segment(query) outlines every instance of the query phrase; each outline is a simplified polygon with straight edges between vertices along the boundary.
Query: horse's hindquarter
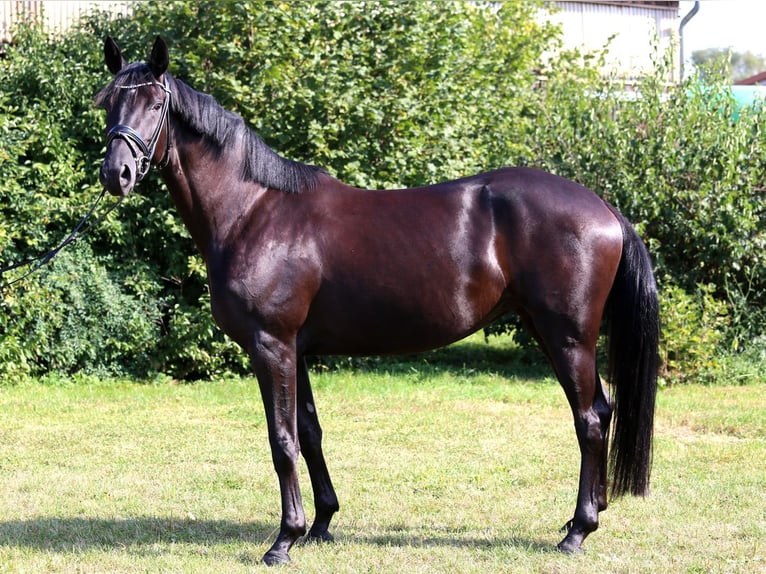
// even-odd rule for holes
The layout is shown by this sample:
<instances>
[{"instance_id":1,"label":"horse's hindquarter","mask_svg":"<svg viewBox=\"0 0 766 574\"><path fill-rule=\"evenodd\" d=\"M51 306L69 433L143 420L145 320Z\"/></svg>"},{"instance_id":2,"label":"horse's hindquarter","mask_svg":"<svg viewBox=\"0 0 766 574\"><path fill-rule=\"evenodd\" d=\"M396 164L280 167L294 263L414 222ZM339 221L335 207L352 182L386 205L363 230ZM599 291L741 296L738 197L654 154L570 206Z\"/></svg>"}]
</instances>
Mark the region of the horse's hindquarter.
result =
<instances>
[{"instance_id":1,"label":"horse's hindquarter","mask_svg":"<svg viewBox=\"0 0 766 574\"><path fill-rule=\"evenodd\" d=\"M622 253L623 235L621 224L603 201L595 193L576 183L542 171L526 168L504 170L493 187L502 199L496 212L499 234L507 243L509 286L518 309L532 316L557 316L566 320L576 331L585 328L591 330L590 336L596 337L602 312L612 286Z\"/></svg>"}]
</instances>

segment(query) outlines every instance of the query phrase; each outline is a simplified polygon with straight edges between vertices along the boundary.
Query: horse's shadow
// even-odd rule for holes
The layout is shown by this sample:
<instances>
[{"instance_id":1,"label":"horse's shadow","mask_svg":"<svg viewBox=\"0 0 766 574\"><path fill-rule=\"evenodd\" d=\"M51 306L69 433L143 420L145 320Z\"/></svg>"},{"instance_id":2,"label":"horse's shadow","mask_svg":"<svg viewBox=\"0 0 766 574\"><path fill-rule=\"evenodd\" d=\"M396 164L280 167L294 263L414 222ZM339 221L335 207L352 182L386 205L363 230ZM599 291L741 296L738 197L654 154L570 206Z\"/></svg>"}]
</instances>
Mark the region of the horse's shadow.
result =
<instances>
[{"instance_id":1,"label":"horse's shadow","mask_svg":"<svg viewBox=\"0 0 766 574\"><path fill-rule=\"evenodd\" d=\"M95 548L132 548L166 544L221 545L239 542L267 548L278 530L277 525L260 522L241 522L222 520L200 520L159 517L142 517L118 519L75 517L42 517L22 520L0 522L0 546L7 547L27 548L64 553L86 551ZM535 553L555 551L551 543L511 536L500 537L496 539L473 536L464 530L425 527L406 531L393 526L389 529L377 530L375 535L355 534L339 532L338 540L383 547L422 548L450 547L457 548L489 548L499 545L526 549ZM309 547L315 543L301 541L298 545ZM256 552L251 557L248 552L247 561L256 561Z\"/></svg>"},{"instance_id":2,"label":"horse's shadow","mask_svg":"<svg viewBox=\"0 0 766 574\"><path fill-rule=\"evenodd\" d=\"M258 543L266 541L277 529L275 525L258 522L240 522L221 520L202 520L156 517L116 518L112 519L80 517L42 517L22 520L0 522L0 546L26 547L65 552L101 547L126 547L157 544L181 543L194 544L222 544L240 541Z\"/></svg>"},{"instance_id":3,"label":"horse's shadow","mask_svg":"<svg viewBox=\"0 0 766 574\"><path fill-rule=\"evenodd\" d=\"M556 546L547 541L537 540L515 536L504 536L484 538L474 536L462 529L433 529L424 527L415 531L402 532L396 529L372 535L361 534L355 538L361 543L385 547L420 548L436 548L440 547L482 549L491 549L499 546L523 549L537 554L542 553L557 553Z\"/></svg>"}]
</instances>

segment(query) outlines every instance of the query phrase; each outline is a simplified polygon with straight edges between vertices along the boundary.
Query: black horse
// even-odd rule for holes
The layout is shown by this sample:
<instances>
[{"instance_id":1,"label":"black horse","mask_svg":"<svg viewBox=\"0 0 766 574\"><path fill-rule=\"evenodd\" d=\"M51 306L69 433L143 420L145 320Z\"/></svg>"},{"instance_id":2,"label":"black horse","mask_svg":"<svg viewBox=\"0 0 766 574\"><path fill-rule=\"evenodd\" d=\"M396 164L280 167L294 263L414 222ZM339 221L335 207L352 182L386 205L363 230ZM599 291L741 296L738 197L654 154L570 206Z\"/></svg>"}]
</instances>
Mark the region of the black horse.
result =
<instances>
[{"instance_id":1,"label":"black horse","mask_svg":"<svg viewBox=\"0 0 766 574\"><path fill-rule=\"evenodd\" d=\"M282 509L281 532L263 560L270 564L289 561L288 550L307 530L296 468L299 452L305 457L315 495L316 517L308 536L330 541L329 523L339 507L321 449L322 436L304 357L319 354L359 355L409 353L442 346L462 338L510 311L518 313L549 359L571 406L581 453L579 491L575 512L558 547L564 553L579 551L584 538L598 527L598 513L607 507L607 438L614 413L611 493L644 495L649 482L659 334L657 290L647 249L629 223L616 209L582 186L548 173L526 168L506 168L431 186L396 191L360 190L344 184L318 168L284 159L267 147L242 119L168 74L168 45L157 37L148 63L126 64L111 37L105 43L106 66L116 77L96 97L107 113L108 144L99 177L109 193L125 197L153 164L157 166L207 267L213 314L219 326L249 354L262 393L274 466L280 482ZM608 319L610 399L597 373L596 346L602 316Z\"/></svg>"}]
</instances>

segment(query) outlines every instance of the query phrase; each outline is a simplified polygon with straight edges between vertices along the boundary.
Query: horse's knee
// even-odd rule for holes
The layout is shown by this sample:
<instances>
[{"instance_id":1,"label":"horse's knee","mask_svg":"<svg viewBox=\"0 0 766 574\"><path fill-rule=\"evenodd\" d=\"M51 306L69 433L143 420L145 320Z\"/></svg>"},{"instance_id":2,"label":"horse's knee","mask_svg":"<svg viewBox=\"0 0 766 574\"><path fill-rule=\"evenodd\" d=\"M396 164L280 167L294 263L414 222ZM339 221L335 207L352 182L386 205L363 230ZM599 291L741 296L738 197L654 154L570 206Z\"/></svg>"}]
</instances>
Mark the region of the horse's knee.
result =
<instances>
[{"instance_id":1,"label":"horse's knee","mask_svg":"<svg viewBox=\"0 0 766 574\"><path fill-rule=\"evenodd\" d=\"M276 437L271 443L272 459L276 472L281 476L292 473L296 470L298 457L300 452L300 447L297 441L287 437Z\"/></svg>"}]
</instances>

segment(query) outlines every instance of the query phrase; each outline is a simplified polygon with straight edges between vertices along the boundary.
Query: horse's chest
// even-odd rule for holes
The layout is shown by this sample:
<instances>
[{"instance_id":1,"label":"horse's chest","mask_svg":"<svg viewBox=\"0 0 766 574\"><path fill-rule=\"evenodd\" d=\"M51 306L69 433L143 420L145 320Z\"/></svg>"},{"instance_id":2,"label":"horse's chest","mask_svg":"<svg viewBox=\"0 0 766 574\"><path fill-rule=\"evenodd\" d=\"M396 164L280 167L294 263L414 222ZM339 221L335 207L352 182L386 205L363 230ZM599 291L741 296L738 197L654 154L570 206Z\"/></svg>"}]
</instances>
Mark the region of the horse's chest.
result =
<instances>
[{"instance_id":1,"label":"horse's chest","mask_svg":"<svg viewBox=\"0 0 766 574\"><path fill-rule=\"evenodd\" d=\"M317 271L311 262L302 257L289 257L284 254L272 252L269 257L257 256L234 258L209 264L208 269L212 311L216 322L224 332L245 347L255 332L262 330L296 332L304 320L318 283Z\"/></svg>"}]
</instances>

